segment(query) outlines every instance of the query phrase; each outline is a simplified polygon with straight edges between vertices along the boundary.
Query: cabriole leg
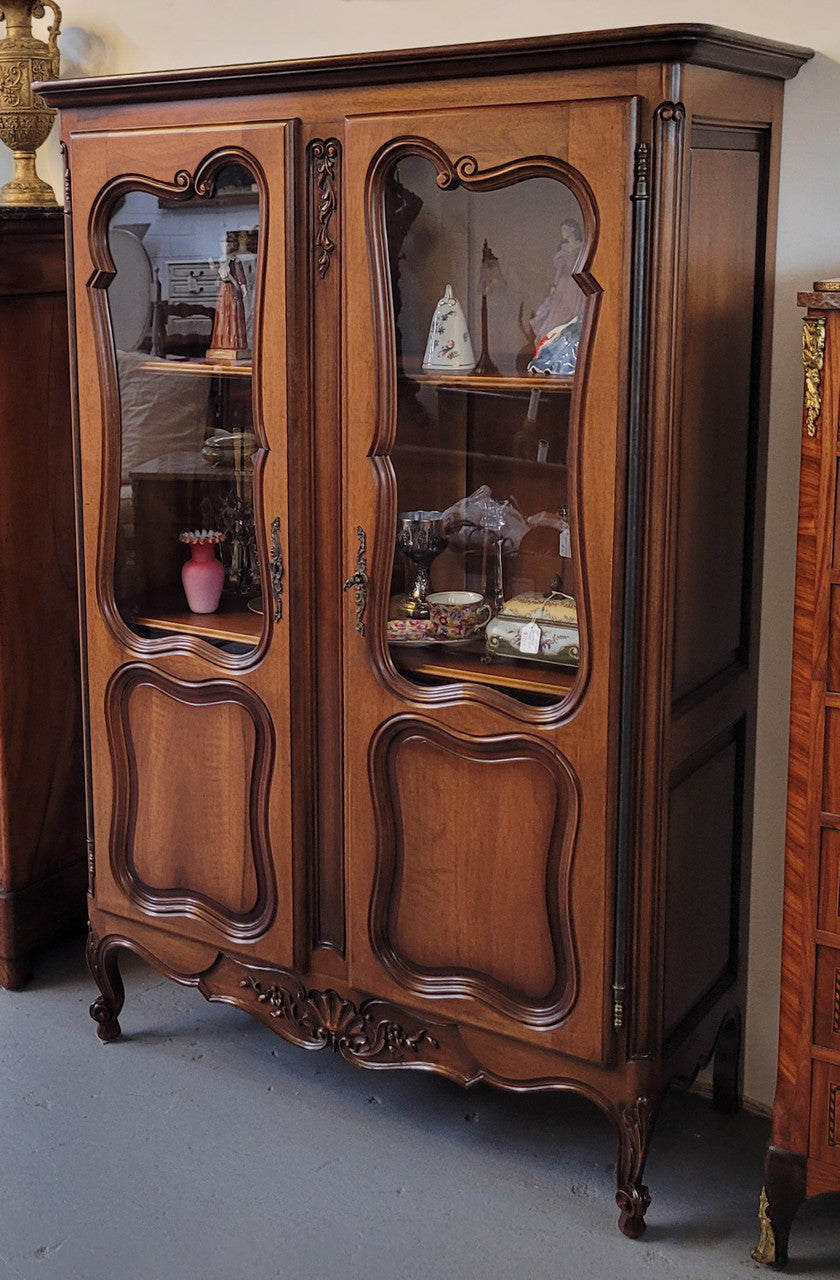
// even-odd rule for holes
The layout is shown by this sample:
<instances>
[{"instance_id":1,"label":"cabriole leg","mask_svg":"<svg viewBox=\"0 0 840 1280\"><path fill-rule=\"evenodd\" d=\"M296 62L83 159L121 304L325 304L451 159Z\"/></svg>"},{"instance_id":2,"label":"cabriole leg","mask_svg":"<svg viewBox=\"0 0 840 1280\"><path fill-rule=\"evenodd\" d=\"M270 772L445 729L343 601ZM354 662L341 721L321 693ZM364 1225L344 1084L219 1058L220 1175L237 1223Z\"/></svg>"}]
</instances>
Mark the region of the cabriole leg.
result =
<instances>
[{"instance_id":1,"label":"cabriole leg","mask_svg":"<svg viewBox=\"0 0 840 1280\"><path fill-rule=\"evenodd\" d=\"M655 1119L656 1109L648 1098L640 1097L630 1106L621 1108L618 1117L619 1132L616 1201L621 1211L619 1221L620 1230L628 1237L635 1239L641 1236L645 1228L645 1214L650 1202L650 1194L647 1187L641 1182Z\"/></svg>"},{"instance_id":2,"label":"cabriole leg","mask_svg":"<svg viewBox=\"0 0 840 1280\"><path fill-rule=\"evenodd\" d=\"M715 1110L725 1115L734 1115L739 1111L741 1102L740 1091L741 1023L740 1010L735 1010L726 1017L719 1030L714 1049L713 1070L713 1105Z\"/></svg>"},{"instance_id":3,"label":"cabriole leg","mask_svg":"<svg viewBox=\"0 0 840 1280\"><path fill-rule=\"evenodd\" d=\"M805 1198L806 1158L784 1149L769 1146L764 1162L765 1184L760 1196L759 1217L761 1232L759 1242L751 1254L755 1261L780 1266L788 1262L788 1245L790 1229L797 1209Z\"/></svg>"},{"instance_id":4,"label":"cabriole leg","mask_svg":"<svg viewBox=\"0 0 840 1280\"><path fill-rule=\"evenodd\" d=\"M100 1039L106 1042L116 1039L121 1033L118 1016L123 1006L125 994L117 960L118 946L112 939L101 941L90 927L87 941L86 954L89 970L101 993L90 1007L90 1015L97 1024L97 1033Z\"/></svg>"}]
</instances>

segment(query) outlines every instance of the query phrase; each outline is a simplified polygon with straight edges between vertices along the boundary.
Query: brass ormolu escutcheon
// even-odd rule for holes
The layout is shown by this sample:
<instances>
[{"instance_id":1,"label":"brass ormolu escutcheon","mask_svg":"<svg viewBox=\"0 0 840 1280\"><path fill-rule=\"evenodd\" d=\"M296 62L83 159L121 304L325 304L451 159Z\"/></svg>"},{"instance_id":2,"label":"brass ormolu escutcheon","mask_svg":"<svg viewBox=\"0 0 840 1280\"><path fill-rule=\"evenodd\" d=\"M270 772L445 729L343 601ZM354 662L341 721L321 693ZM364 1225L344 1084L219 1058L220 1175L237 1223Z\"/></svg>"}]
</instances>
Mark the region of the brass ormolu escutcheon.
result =
<instances>
[{"instance_id":1,"label":"brass ormolu escutcheon","mask_svg":"<svg viewBox=\"0 0 840 1280\"><path fill-rule=\"evenodd\" d=\"M825 337L825 320L821 318L807 318L803 323L802 355L805 372L805 432L810 437L816 437L818 420L821 412L821 377L824 361Z\"/></svg>"},{"instance_id":2,"label":"brass ormolu escutcheon","mask_svg":"<svg viewBox=\"0 0 840 1280\"><path fill-rule=\"evenodd\" d=\"M284 564L279 534L280 520L279 516L273 519L271 526L270 572L274 605L273 617L275 622L279 622L282 618L282 598L284 571Z\"/></svg>"},{"instance_id":3,"label":"brass ormolu escutcheon","mask_svg":"<svg viewBox=\"0 0 840 1280\"><path fill-rule=\"evenodd\" d=\"M356 608L356 630L361 636L365 636L365 629L364 616L366 608L366 598L369 579L367 571L366 550L366 535L364 530L361 526L357 526L356 531L358 542L358 549L354 575L344 583L343 591L354 588Z\"/></svg>"}]
</instances>

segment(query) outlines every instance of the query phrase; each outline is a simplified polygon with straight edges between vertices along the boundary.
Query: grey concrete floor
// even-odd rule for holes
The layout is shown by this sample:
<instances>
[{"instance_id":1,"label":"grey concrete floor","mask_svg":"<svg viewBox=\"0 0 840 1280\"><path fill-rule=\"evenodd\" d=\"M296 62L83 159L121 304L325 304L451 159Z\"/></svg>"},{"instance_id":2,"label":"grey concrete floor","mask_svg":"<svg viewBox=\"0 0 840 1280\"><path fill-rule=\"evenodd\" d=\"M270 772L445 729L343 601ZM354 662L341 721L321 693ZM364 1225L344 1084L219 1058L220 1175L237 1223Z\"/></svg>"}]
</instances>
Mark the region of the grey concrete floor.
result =
<instances>
[{"instance_id":1,"label":"grey concrete floor","mask_svg":"<svg viewBox=\"0 0 840 1280\"><path fill-rule=\"evenodd\" d=\"M123 962L127 994L121 1041L102 1046L86 1011L95 991L84 967L82 938L72 936L39 955L31 984L19 992L0 991L0 1280L456 1280L718 1280L775 1273L751 1261L767 1119L746 1112L731 1120L715 1114L706 1098L695 1093L668 1095L660 1117L645 1177L653 1195L647 1231L638 1243L622 1238L616 1227L613 1129L592 1106L567 1095L515 1096L482 1087L468 1092L422 1071L359 1071L331 1053L296 1049L238 1010L206 1003L196 991L171 983L131 956ZM840 1278L840 1195L803 1205L793 1227L788 1274Z\"/></svg>"}]
</instances>

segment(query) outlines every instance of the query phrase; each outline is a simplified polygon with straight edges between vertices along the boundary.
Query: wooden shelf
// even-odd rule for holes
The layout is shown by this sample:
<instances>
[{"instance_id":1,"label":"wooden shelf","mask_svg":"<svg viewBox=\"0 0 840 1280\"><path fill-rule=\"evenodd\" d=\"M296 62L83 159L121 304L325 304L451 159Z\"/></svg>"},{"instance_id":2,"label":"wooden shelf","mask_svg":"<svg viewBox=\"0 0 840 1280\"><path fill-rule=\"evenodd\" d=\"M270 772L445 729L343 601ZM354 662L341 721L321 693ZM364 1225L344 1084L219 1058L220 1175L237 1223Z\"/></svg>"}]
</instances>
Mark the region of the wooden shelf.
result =
<instances>
[{"instance_id":1,"label":"wooden shelf","mask_svg":"<svg viewBox=\"0 0 840 1280\"><path fill-rule=\"evenodd\" d=\"M253 468L249 466L238 471L234 466L226 463L211 462L201 452L191 451L184 451L167 454L140 464L131 470L129 478L132 482L149 479L162 480L222 480L229 481L239 476L246 476L250 482Z\"/></svg>"},{"instance_id":2,"label":"wooden shelf","mask_svg":"<svg viewBox=\"0 0 840 1280\"><path fill-rule=\"evenodd\" d=\"M536 391L541 393L570 395L574 386L574 378L545 375L477 375L469 373L460 374L444 372L437 373L403 370L402 376L411 382L464 393L495 394L506 394L511 392L529 394Z\"/></svg>"},{"instance_id":3,"label":"wooden shelf","mask_svg":"<svg viewBox=\"0 0 840 1280\"><path fill-rule=\"evenodd\" d=\"M433 445L401 445L399 443L394 446L392 457L401 455L422 457L447 456L461 456L472 464L483 463L503 465L506 469L549 472L567 472L568 468L566 463L549 461L540 462L536 459L496 453L486 453L456 448L449 448Z\"/></svg>"},{"instance_id":4,"label":"wooden shelf","mask_svg":"<svg viewBox=\"0 0 840 1280\"><path fill-rule=\"evenodd\" d=\"M404 672L436 679L458 680L491 685L521 692L542 694L561 699L571 691L577 674L575 669L555 664L543 664L493 655L490 661L486 661L487 654L483 644L456 647L391 643L389 647L395 666Z\"/></svg>"},{"instance_id":5,"label":"wooden shelf","mask_svg":"<svg viewBox=\"0 0 840 1280\"><path fill-rule=\"evenodd\" d=\"M184 360L151 359L140 364L139 368L144 372L150 372L167 376L188 375L251 378L253 369L252 362L224 362L193 358Z\"/></svg>"},{"instance_id":6,"label":"wooden shelf","mask_svg":"<svg viewBox=\"0 0 840 1280\"><path fill-rule=\"evenodd\" d=\"M242 600L223 597L218 610L212 614L194 614L185 607L183 593L175 587L149 594L137 600L130 624L167 632L253 645L257 642L262 632L263 616L248 609Z\"/></svg>"}]
</instances>

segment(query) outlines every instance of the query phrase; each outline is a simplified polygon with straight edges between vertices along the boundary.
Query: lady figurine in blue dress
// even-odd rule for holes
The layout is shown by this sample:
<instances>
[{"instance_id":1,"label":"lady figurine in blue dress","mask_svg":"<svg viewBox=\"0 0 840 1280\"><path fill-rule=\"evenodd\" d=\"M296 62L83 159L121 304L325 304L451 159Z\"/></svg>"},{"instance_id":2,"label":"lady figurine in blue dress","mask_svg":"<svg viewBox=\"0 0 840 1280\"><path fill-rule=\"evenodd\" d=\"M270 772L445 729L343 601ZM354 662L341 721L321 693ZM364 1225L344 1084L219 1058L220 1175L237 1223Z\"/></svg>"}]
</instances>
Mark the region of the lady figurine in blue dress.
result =
<instances>
[{"instance_id":1,"label":"lady figurine in blue dress","mask_svg":"<svg viewBox=\"0 0 840 1280\"><path fill-rule=\"evenodd\" d=\"M534 314L530 322L536 340L535 353L528 365L528 372L551 374L557 376L571 376L575 370L581 328L583 295L573 276L583 247L581 225L575 218L564 220L561 226L561 239L554 256L555 277L550 293Z\"/></svg>"}]
</instances>

